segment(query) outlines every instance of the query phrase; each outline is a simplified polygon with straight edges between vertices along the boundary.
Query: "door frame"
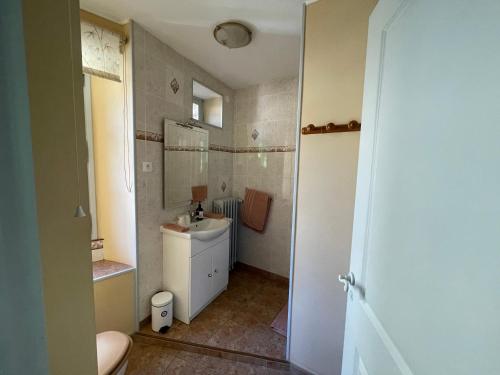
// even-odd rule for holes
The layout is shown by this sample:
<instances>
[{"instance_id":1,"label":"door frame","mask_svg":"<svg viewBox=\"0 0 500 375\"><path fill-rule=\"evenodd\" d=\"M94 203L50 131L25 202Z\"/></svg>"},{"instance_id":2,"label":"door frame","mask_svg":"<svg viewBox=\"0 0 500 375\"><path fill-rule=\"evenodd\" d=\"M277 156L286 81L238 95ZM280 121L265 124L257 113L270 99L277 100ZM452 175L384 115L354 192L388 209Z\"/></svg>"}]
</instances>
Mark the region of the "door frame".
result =
<instances>
[{"instance_id":1,"label":"door frame","mask_svg":"<svg viewBox=\"0 0 500 375\"><path fill-rule=\"evenodd\" d=\"M292 201L292 223L291 234L290 257L289 286L288 311L286 346L286 360L290 362L292 316L293 290L294 281L296 242L297 209L298 191L299 167L301 132L302 105L303 91L304 63L305 39L305 29L306 25L307 5L315 1L305 0L302 6L302 16L300 42L300 58L299 67L298 88L297 103L295 143L296 147L294 161L294 175Z\"/></svg>"}]
</instances>

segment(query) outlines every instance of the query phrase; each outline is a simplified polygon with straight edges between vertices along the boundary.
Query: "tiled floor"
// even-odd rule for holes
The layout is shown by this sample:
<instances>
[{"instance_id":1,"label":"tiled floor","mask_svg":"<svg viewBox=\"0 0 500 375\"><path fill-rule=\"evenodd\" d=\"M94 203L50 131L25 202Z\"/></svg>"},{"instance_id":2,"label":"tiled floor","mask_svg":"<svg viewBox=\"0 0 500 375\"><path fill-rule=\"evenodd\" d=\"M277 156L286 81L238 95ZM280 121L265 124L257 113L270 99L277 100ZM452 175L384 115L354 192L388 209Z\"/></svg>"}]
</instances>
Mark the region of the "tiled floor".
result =
<instances>
[{"instance_id":1,"label":"tiled floor","mask_svg":"<svg viewBox=\"0 0 500 375\"><path fill-rule=\"evenodd\" d=\"M273 320L287 302L288 296L288 285L282 281L273 280L265 277L258 273L244 269L238 269L231 272L228 290L223 293L194 319L189 326L176 320L168 332L160 336L227 349L281 359L285 359L286 338L272 330L270 326ZM149 324L140 331L147 333L153 333Z\"/></svg>"},{"instance_id":2,"label":"tiled floor","mask_svg":"<svg viewBox=\"0 0 500 375\"><path fill-rule=\"evenodd\" d=\"M305 374L298 370L291 370L268 368L268 367L233 361L216 357L203 355L190 352L176 350L157 345L152 345L139 343L135 343L132 350L129 360L127 375L156 375L179 374L191 375L196 374L210 375L223 374L245 375L250 374L274 375L297 374Z\"/></svg>"}]
</instances>

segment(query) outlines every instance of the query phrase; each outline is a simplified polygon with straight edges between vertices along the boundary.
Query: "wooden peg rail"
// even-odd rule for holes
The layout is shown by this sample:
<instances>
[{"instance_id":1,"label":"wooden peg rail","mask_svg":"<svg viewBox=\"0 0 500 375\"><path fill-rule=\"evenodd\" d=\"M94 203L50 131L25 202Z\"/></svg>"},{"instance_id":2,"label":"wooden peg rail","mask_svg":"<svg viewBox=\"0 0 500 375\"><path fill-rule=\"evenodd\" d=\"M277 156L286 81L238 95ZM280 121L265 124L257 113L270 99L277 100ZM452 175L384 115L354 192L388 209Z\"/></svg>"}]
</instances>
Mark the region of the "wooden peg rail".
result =
<instances>
[{"instance_id":1,"label":"wooden peg rail","mask_svg":"<svg viewBox=\"0 0 500 375\"><path fill-rule=\"evenodd\" d=\"M301 129L303 135L316 134L322 134L340 132L360 131L361 127L360 123L354 120L346 124L340 124L328 123L327 125L316 127L315 125L311 124Z\"/></svg>"}]
</instances>

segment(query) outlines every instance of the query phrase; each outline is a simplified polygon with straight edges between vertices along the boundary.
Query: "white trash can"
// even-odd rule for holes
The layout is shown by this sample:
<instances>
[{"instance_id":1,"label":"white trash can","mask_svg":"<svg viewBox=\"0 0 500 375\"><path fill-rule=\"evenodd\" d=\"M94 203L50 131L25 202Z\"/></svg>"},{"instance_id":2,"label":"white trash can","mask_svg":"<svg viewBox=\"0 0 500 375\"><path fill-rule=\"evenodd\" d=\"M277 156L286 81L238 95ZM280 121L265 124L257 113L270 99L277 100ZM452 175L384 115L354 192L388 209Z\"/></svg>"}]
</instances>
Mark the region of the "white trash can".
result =
<instances>
[{"instance_id":1,"label":"white trash can","mask_svg":"<svg viewBox=\"0 0 500 375\"><path fill-rule=\"evenodd\" d=\"M173 293L166 291L160 292L154 295L151 300L152 318L152 331L159 332L168 329L172 325L173 317Z\"/></svg>"}]
</instances>

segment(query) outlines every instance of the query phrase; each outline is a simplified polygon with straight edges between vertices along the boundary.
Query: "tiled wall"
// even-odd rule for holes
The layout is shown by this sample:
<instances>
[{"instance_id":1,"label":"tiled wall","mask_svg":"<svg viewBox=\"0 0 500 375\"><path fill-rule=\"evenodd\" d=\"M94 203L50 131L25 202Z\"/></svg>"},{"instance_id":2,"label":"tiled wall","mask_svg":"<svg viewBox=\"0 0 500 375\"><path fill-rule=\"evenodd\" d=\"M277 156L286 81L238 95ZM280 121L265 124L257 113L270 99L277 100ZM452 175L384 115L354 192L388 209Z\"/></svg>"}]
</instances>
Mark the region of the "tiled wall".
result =
<instances>
[{"instance_id":1,"label":"tiled wall","mask_svg":"<svg viewBox=\"0 0 500 375\"><path fill-rule=\"evenodd\" d=\"M211 209L211 201L215 198L234 196L243 197L245 187L251 187L271 193L273 201L266 233L258 234L244 227L240 227L240 261L288 277L289 265L291 214L291 202L296 120L297 80L293 79L278 81L241 90L234 91L160 41L135 22L132 30L133 48L135 114L136 134L136 174L138 237L138 270L139 320L145 319L150 313L150 297L162 288L162 238L159 228L161 224L174 220L177 215L186 211L188 207L165 211L162 207L162 195L163 119L168 118L177 121L187 121L191 116L192 78L224 95L223 129L204 125L209 132L208 198L206 207ZM153 162L153 172L147 173L142 171L142 164L146 161Z\"/></svg>"},{"instance_id":2,"label":"tiled wall","mask_svg":"<svg viewBox=\"0 0 500 375\"><path fill-rule=\"evenodd\" d=\"M235 98L234 127L234 143L235 149L233 167L233 195L244 198L245 187L254 188L271 194L273 198L269 220L264 233L257 233L243 226L239 227L239 261L287 277L289 275L293 177L295 148L297 93L298 83L297 79L287 79L260 85L236 91ZM245 150L254 152L238 152Z\"/></svg>"},{"instance_id":3,"label":"tiled wall","mask_svg":"<svg viewBox=\"0 0 500 375\"><path fill-rule=\"evenodd\" d=\"M233 109L234 93L231 89L157 39L135 22L132 30L133 48L134 80L136 138L136 172L138 239L139 320L142 320L150 314L150 297L162 288L162 237L159 229L161 224L174 220L176 216L187 209L166 210L162 208L162 168L163 146L162 127L164 117L177 121L187 121L191 116L192 78L224 95L223 129L206 126L209 131L209 143L216 146L209 151L209 169L208 173L209 191L209 208L213 198L232 196L233 153L213 150L231 148L233 144ZM142 164L145 160L153 163L153 172L148 173L142 172Z\"/></svg>"}]
</instances>

